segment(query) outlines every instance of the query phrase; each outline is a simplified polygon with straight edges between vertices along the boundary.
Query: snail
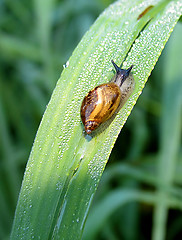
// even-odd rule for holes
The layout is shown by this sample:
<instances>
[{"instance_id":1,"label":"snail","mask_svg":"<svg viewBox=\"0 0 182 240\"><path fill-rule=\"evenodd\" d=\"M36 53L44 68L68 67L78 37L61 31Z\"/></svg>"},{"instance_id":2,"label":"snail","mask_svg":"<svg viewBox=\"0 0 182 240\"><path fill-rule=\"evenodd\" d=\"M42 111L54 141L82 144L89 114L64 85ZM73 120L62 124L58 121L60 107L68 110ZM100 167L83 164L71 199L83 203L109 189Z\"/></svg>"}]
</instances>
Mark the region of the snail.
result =
<instances>
[{"instance_id":1,"label":"snail","mask_svg":"<svg viewBox=\"0 0 182 240\"><path fill-rule=\"evenodd\" d=\"M124 104L131 94L134 88L134 84L135 84L133 76L131 73L133 66L132 64L128 69L122 69L115 64L112 59L112 63L116 71L116 73L109 83L105 83L95 87L85 96L82 102L80 114L81 114L81 119L83 123L86 133L90 134L102 124L112 117L119 107L123 106Z\"/></svg>"}]
</instances>

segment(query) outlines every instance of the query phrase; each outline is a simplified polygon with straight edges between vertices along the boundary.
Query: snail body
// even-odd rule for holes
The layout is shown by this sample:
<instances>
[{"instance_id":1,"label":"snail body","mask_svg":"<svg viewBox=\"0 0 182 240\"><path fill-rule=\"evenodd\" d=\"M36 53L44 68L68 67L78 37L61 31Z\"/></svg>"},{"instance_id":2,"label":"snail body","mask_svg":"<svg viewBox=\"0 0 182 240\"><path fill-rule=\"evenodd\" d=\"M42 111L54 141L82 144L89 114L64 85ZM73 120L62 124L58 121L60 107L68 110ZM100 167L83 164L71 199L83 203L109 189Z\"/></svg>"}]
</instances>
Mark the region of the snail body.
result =
<instances>
[{"instance_id":1,"label":"snail body","mask_svg":"<svg viewBox=\"0 0 182 240\"><path fill-rule=\"evenodd\" d=\"M127 100L131 93L133 89L134 80L132 75L130 73L133 65L129 68L125 70L120 68L112 61L113 66L115 67L116 73L111 82L102 84L97 86L88 93L84 98L82 102L81 109L81 119L83 123L86 133L89 134L94 130L100 126L100 124L106 121L111 118L118 108ZM127 82L128 79L128 84Z\"/></svg>"}]
</instances>

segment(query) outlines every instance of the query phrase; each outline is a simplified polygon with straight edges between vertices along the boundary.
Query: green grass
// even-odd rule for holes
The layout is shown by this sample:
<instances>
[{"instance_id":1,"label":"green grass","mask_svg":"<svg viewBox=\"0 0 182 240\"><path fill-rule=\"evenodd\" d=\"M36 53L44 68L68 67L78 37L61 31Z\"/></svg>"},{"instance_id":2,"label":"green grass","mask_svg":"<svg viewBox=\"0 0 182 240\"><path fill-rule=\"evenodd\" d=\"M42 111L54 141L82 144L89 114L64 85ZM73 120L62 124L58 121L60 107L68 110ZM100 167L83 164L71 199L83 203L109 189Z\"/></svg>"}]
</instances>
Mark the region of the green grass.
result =
<instances>
[{"instance_id":1,"label":"green grass","mask_svg":"<svg viewBox=\"0 0 182 240\"><path fill-rule=\"evenodd\" d=\"M169 21L166 17L157 30L156 21L166 14L162 11L168 3L163 2L145 15L137 25L133 25L132 17L136 19L138 13L129 18L129 30L119 43L120 36L116 37L112 35L113 42L104 42L104 52L99 46L105 38L106 29L102 32L101 25L110 25L110 18L101 18L82 41L83 49L87 46L86 56L82 52L82 44L75 52L69 61L70 65L63 72L47 110L37 136L27 169L16 215L14 234L19 234L27 240L26 234L51 238L53 232L56 239L69 238L75 239L81 235L80 227L87 214L88 204L93 197L107 159L119 132L139 94L164 45L175 22L175 11L170 11L172 17L167 28L161 26ZM180 210L182 161L181 142L181 94L182 90L181 77L181 25L179 22L176 27L144 90L135 108L118 138L94 199L83 236L84 239L151 239L174 239L181 234L182 223ZM72 0L65 3L56 3L52 1L36 1L28 5L24 1L14 4L9 1L6 5L2 3L0 48L2 53L1 60L2 65L0 78L1 90L0 114L1 130L1 157L0 213L2 217L0 223L0 238L8 240L18 194L24 170L36 131L42 115L56 81L62 69L61 64L65 63L76 44L100 11L106 7L102 2L78 2L78 6L74 10ZM126 65L135 64L133 73L136 81L136 89L131 99L110 125L101 134L95 135L90 142L82 136L82 127L80 123L79 110L80 102L87 91L98 83L108 81L113 75L110 61L113 57L119 65L127 55ZM120 24L127 19L127 15L120 19L116 14L114 23L109 31L113 32L117 29L124 31ZM133 42L150 18L153 18L136 41L133 46ZM156 27L152 35L157 37L145 38L147 32L152 33L152 26ZM97 30L101 29L94 37L93 43L87 39ZM88 77L80 79L78 86L76 82L80 73ZM146 7L142 6L138 10L139 14ZM95 56L93 54L98 45L99 50ZM85 85L85 80L90 78L89 84ZM87 63L87 69L83 71L83 66ZM63 222L59 225L60 215ZM84 152L84 159L79 162L82 157ZM104 140L106 144L102 147ZM28 28L32 21L32 26ZM22 27L18 27L20 22ZM69 151L65 150L69 146Z\"/></svg>"}]
</instances>

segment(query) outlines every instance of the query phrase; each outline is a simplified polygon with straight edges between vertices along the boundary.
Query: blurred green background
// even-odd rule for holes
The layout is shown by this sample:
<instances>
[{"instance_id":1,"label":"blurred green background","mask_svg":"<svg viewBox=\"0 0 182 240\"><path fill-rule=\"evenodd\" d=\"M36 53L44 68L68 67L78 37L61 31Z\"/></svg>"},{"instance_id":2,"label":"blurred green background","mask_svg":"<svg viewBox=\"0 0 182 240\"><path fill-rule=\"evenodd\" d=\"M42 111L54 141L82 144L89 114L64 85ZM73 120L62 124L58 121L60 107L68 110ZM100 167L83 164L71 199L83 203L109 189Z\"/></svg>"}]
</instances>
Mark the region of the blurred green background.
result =
<instances>
[{"instance_id":1,"label":"blurred green background","mask_svg":"<svg viewBox=\"0 0 182 240\"><path fill-rule=\"evenodd\" d=\"M63 1L57 0L36 0L32 1L26 0L0 0L0 239L9 239L15 209L27 160L41 119L52 92L60 75L64 65L82 37L102 11L114 1L106 0L79 0L75 1L71 0ZM174 190L178 199L182 198L182 146L181 142L182 122L182 47L181 43L182 35L182 25L179 21L159 60L145 88L121 133L115 145L104 173L90 212L115 190L122 189L131 190L141 189L145 191L156 191L158 185L148 180L148 176L157 177L163 170L167 177L168 186ZM103 220L102 228L97 231L94 239L106 239L110 240L121 239L131 240L140 239L150 239L153 234L155 221L154 206L150 206L136 202L131 203L118 207L117 211L112 212L109 218ZM166 239L182 239L182 215L180 210L167 208L166 227ZM86 240L89 233L86 228L84 235Z\"/></svg>"}]
</instances>

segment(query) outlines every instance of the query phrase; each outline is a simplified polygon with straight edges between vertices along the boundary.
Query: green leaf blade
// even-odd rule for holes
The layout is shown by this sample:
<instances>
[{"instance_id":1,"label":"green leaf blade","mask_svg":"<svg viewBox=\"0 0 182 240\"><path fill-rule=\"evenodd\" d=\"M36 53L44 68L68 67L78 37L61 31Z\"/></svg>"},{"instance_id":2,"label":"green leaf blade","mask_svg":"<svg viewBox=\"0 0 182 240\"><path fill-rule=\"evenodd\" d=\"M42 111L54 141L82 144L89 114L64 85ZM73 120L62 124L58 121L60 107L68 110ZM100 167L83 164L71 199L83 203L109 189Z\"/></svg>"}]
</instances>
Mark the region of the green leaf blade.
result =
<instances>
[{"instance_id":1,"label":"green leaf blade","mask_svg":"<svg viewBox=\"0 0 182 240\"><path fill-rule=\"evenodd\" d=\"M131 111L171 32L181 14L181 1L173 1L169 3L164 1L140 1L130 2L121 1L115 3L102 14L90 30L84 37L70 58L68 66L64 70L59 81L48 106L37 134L27 167L19 199L12 234L12 239L28 239L32 238L39 239L80 239L89 208L92 199L110 153L120 131ZM111 59L117 60L117 65L125 60L124 67L134 64L133 74L137 85L132 95L112 122L97 131L91 136L84 136L80 116L80 107L82 99L90 89L98 84L109 81L113 75L111 63ZM143 10L150 5L155 6L139 20L136 20ZM133 42L146 24L151 19L152 19L135 43L132 48Z\"/></svg>"}]
</instances>

